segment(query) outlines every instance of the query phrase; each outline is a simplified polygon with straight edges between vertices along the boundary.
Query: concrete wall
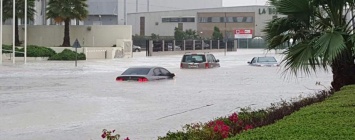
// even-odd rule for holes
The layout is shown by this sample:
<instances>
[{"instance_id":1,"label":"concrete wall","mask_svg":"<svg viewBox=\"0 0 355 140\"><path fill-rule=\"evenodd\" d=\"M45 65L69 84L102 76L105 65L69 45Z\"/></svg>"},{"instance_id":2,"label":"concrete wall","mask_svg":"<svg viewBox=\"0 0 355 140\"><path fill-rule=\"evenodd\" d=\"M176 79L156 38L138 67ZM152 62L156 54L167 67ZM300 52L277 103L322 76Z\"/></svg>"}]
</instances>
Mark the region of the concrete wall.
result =
<instances>
[{"instance_id":1,"label":"concrete wall","mask_svg":"<svg viewBox=\"0 0 355 140\"><path fill-rule=\"evenodd\" d=\"M116 40L119 39L132 40L132 26L128 25L111 25L103 26L97 25L99 26L88 25L90 26L70 26L70 40L72 45L77 38L83 47L110 47L116 44ZM58 25L32 25L28 27L28 45L37 45L50 47L54 47L62 45L64 34L64 26ZM4 25L3 30L3 44L12 44L12 25ZM23 41L24 35L24 30L21 26L19 27L20 41Z\"/></svg>"}]
</instances>

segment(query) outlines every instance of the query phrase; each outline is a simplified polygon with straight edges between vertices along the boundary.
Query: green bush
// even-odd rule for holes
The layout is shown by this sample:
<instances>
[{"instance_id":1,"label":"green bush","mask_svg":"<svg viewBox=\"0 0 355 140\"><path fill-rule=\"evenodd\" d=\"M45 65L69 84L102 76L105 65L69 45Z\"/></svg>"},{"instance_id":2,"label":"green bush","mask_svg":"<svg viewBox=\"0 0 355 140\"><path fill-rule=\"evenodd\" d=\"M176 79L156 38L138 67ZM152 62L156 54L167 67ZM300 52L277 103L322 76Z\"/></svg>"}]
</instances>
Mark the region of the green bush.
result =
<instances>
[{"instance_id":1,"label":"green bush","mask_svg":"<svg viewBox=\"0 0 355 140\"><path fill-rule=\"evenodd\" d=\"M76 54L77 54L77 59L80 60L86 60L86 57L84 53L77 53L74 51L73 51L69 49L65 49L60 53L56 54L50 57L48 60L75 60L76 58Z\"/></svg>"},{"instance_id":2,"label":"green bush","mask_svg":"<svg viewBox=\"0 0 355 140\"><path fill-rule=\"evenodd\" d=\"M50 57L56 54L56 53L53 49L46 47L39 46L33 45L28 45L27 48L27 57ZM18 57L23 57L24 55L24 48L20 48L16 47L15 50L16 51L15 56ZM11 50L11 51L3 51L3 53L11 53L12 51L12 47L11 45L3 45L3 49L6 50ZM18 53L21 52L23 53Z\"/></svg>"},{"instance_id":3,"label":"green bush","mask_svg":"<svg viewBox=\"0 0 355 140\"><path fill-rule=\"evenodd\" d=\"M33 45L29 45L27 48L27 56L30 57L50 57L56 54L56 52L52 49L50 48L37 46Z\"/></svg>"},{"instance_id":4,"label":"green bush","mask_svg":"<svg viewBox=\"0 0 355 140\"><path fill-rule=\"evenodd\" d=\"M13 46L11 45L2 45L3 49L2 47L3 50L2 53L12 53ZM23 56L23 54L18 52L23 52L23 50L22 50L17 47L15 47L15 51L16 51L15 55L18 57Z\"/></svg>"},{"instance_id":5,"label":"green bush","mask_svg":"<svg viewBox=\"0 0 355 140\"><path fill-rule=\"evenodd\" d=\"M336 140L355 139L355 116L355 85L351 86L347 86L332 96L328 98L323 102L318 103L302 108L298 111L271 125L266 126L262 127L243 133L232 138L229 140L254 140L258 139L269 140L282 140L286 139L309 140L323 139Z\"/></svg>"}]
</instances>

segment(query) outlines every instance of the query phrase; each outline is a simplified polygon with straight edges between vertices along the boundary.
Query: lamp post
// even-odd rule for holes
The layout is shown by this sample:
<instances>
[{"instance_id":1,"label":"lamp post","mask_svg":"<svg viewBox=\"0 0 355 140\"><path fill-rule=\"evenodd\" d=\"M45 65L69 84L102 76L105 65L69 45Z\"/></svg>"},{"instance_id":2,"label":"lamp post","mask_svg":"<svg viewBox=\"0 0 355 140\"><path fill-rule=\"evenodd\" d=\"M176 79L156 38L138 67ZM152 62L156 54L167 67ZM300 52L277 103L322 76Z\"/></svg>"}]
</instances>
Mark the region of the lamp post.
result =
<instances>
[{"instance_id":1,"label":"lamp post","mask_svg":"<svg viewBox=\"0 0 355 140\"><path fill-rule=\"evenodd\" d=\"M2 40L3 36L1 35L3 35L2 31L3 33L3 21L2 23L3 19L3 0L0 0L0 10L1 8L0 13L0 66L2 63Z\"/></svg>"},{"instance_id":2,"label":"lamp post","mask_svg":"<svg viewBox=\"0 0 355 140\"><path fill-rule=\"evenodd\" d=\"M24 23L25 21L24 30L25 30L24 33L25 31L24 36L24 62L26 65L27 61L27 0L25 0L25 8L24 13L25 11Z\"/></svg>"},{"instance_id":3,"label":"lamp post","mask_svg":"<svg viewBox=\"0 0 355 140\"><path fill-rule=\"evenodd\" d=\"M227 19L226 12L223 14L225 14L224 21L225 30L225 34L224 38L225 40L225 50L224 54L226 57L227 49L227 40L228 42L227 33L227 26L226 28Z\"/></svg>"},{"instance_id":4,"label":"lamp post","mask_svg":"<svg viewBox=\"0 0 355 140\"><path fill-rule=\"evenodd\" d=\"M127 6L126 8L127 4L127 0L124 0L124 25L127 25Z\"/></svg>"},{"instance_id":5,"label":"lamp post","mask_svg":"<svg viewBox=\"0 0 355 140\"><path fill-rule=\"evenodd\" d=\"M12 31L13 35L12 38L13 36L12 44L13 42L12 54L13 58L12 56L13 61L12 61L14 65L15 63L15 20L18 20L16 19L15 18L15 7L16 3L15 0L13 0L13 30Z\"/></svg>"}]
</instances>

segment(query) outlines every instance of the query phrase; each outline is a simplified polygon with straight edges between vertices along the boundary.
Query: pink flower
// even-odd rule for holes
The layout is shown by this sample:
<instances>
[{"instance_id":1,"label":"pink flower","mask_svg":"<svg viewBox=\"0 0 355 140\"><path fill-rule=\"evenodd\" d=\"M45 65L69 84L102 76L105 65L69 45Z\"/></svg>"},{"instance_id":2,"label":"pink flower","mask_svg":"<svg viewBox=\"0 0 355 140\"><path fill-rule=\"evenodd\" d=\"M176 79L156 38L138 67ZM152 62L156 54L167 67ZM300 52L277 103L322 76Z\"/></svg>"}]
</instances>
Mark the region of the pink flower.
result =
<instances>
[{"instance_id":1,"label":"pink flower","mask_svg":"<svg viewBox=\"0 0 355 140\"><path fill-rule=\"evenodd\" d=\"M248 125L245 126L244 130L254 129L253 128L253 126L248 124Z\"/></svg>"},{"instance_id":2,"label":"pink flower","mask_svg":"<svg viewBox=\"0 0 355 140\"><path fill-rule=\"evenodd\" d=\"M237 113L233 113L230 117L229 115L229 120L235 123L237 123L239 118L238 117Z\"/></svg>"},{"instance_id":3,"label":"pink flower","mask_svg":"<svg viewBox=\"0 0 355 140\"><path fill-rule=\"evenodd\" d=\"M127 138L123 139L126 140L130 140L128 136Z\"/></svg>"},{"instance_id":4,"label":"pink flower","mask_svg":"<svg viewBox=\"0 0 355 140\"><path fill-rule=\"evenodd\" d=\"M102 138L106 138L107 135L105 131L101 136Z\"/></svg>"}]
</instances>

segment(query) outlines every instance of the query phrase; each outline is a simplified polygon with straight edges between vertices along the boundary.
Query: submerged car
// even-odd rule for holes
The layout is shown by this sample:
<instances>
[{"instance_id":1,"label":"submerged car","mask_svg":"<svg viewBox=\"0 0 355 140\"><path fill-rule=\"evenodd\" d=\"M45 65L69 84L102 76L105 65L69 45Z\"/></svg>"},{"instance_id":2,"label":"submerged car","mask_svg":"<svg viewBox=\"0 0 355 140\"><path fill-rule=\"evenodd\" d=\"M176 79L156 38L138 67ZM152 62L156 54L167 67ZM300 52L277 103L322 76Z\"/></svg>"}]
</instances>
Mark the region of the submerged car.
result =
<instances>
[{"instance_id":1,"label":"submerged car","mask_svg":"<svg viewBox=\"0 0 355 140\"><path fill-rule=\"evenodd\" d=\"M145 82L149 81L167 79L171 79L175 77L175 74L162 67L151 66L149 67L133 67L129 68L122 73L121 75L116 78L116 81L132 81Z\"/></svg>"},{"instance_id":2,"label":"submerged car","mask_svg":"<svg viewBox=\"0 0 355 140\"><path fill-rule=\"evenodd\" d=\"M183 55L180 65L180 68L183 69L206 69L211 68L220 67L219 60L215 58L213 54L207 53L197 53L193 54L185 53L187 54Z\"/></svg>"},{"instance_id":3,"label":"submerged car","mask_svg":"<svg viewBox=\"0 0 355 140\"><path fill-rule=\"evenodd\" d=\"M255 57L249 62L248 63L249 65L256 66L267 66L265 67L279 66L279 64L275 58L276 57L269 56L265 56L263 57Z\"/></svg>"},{"instance_id":4,"label":"submerged car","mask_svg":"<svg viewBox=\"0 0 355 140\"><path fill-rule=\"evenodd\" d=\"M140 52L141 51L141 47L139 46L133 45L132 50L134 52Z\"/></svg>"}]
</instances>

